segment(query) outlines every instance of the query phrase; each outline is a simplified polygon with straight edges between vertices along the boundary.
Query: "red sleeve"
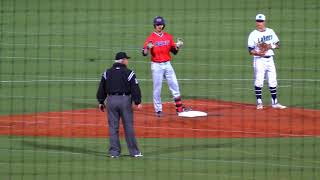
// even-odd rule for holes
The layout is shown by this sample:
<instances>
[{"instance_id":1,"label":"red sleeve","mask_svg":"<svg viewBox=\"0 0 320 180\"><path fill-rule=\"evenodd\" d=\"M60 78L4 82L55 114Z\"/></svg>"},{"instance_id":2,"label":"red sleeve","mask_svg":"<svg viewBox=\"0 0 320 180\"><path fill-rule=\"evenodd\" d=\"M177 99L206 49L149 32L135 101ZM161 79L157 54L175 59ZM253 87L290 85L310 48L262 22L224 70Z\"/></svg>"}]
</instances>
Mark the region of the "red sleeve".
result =
<instances>
[{"instance_id":1,"label":"red sleeve","mask_svg":"<svg viewBox=\"0 0 320 180\"><path fill-rule=\"evenodd\" d=\"M170 37L170 46L172 47L176 47L176 45L172 36L171 34Z\"/></svg>"},{"instance_id":2,"label":"red sleeve","mask_svg":"<svg viewBox=\"0 0 320 180\"><path fill-rule=\"evenodd\" d=\"M145 42L144 41L143 49L146 49L147 47L148 42L151 41L152 41L152 36L150 34L149 38L148 36Z\"/></svg>"}]
</instances>

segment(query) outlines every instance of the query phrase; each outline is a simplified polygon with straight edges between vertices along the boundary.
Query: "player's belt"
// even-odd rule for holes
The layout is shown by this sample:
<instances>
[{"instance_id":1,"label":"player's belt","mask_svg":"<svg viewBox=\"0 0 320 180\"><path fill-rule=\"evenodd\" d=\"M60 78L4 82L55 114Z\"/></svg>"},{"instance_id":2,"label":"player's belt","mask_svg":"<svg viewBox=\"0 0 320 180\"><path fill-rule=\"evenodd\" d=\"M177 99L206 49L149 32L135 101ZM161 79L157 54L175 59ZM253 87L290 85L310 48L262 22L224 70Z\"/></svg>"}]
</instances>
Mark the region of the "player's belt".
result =
<instances>
[{"instance_id":1,"label":"player's belt","mask_svg":"<svg viewBox=\"0 0 320 180\"><path fill-rule=\"evenodd\" d=\"M171 60L166 60L164 61L159 62L155 61L153 61L151 62L158 63L165 63Z\"/></svg>"},{"instance_id":2,"label":"player's belt","mask_svg":"<svg viewBox=\"0 0 320 180\"><path fill-rule=\"evenodd\" d=\"M263 58L269 58L273 56L271 56L263 56Z\"/></svg>"},{"instance_id":3,"label":"player's belt","mask_svg":"<svg viewBox=\"0 0 320 180\"><path fill-rule=\"evenodd\" d=\"M121 96L127 96L131 94L132 93L123 93L117 92L115 93L108 93L108 95L112 95Z\"/></svg>"}]
</instances>

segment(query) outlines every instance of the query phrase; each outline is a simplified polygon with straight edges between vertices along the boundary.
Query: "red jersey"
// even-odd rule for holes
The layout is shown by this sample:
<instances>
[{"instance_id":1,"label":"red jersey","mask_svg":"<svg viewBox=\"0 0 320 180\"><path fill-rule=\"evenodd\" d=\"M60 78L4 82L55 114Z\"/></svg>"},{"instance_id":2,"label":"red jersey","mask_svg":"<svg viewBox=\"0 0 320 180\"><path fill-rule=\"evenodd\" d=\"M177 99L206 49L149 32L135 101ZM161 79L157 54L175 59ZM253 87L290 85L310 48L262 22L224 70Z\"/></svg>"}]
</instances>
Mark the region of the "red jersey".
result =
<instances>
[{"instance_id":1,"label":"red jersey","mask_svg":"<svg viewBox=\"0 0 320 180\"><path fill-rule=\"evenodd\" d=\"M175 42L174 41L172 35L166 32L164 32L160 35L155 32L152 32L148 38L146 40L143 48L146 49L147 47L148 42L152 42L154 46L150 50L151 56L151 60L154 62L159 62L157 63L169 61L171 60L170 50L172 47L176 48Z\"/></svg>"}]
</instances>

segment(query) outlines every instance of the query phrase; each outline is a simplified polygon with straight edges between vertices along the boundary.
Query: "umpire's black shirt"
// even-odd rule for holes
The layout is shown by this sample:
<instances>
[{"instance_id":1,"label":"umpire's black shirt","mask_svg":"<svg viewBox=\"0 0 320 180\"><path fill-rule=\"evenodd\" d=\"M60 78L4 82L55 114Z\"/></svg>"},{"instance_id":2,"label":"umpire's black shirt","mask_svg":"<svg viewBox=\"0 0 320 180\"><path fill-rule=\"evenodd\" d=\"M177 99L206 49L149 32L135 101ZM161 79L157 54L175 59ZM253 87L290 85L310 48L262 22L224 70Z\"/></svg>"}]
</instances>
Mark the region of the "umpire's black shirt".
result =
<instances>
[{"instance_id":1,"label":"umpire's black shirt","mask_svg":"<svg viewBox=\"0 0 320 180\"><path fill-rule=\"evenodd\" d=\"M97 98L100 104L104 104L104 101L108 95L131 95L134 102L137 105L141 103L141 93L139 85L135 74L132 70L128 69L126 65L121 63L114 63L112 67L108 69L103 73L97 93Z\"/></svg>"}]
</instances>

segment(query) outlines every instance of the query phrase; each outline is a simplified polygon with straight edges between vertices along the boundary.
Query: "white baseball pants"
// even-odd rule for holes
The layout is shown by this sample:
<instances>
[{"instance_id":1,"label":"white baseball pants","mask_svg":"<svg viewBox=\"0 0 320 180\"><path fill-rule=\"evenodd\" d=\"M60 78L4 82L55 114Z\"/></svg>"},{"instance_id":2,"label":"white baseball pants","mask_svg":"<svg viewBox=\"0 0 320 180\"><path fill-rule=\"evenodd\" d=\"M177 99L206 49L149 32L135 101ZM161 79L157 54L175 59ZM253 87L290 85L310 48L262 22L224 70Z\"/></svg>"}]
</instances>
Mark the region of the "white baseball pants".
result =
<instances>
[{"instance_id":1,"label":"white baseball pants","mask_svg":"<svg viewBox=\"0 0 320 180\"><path fill-rule=\"evenodd\" d=\"M277 77L276 70L273 58L273 56L272 56L268 58L258 57L254 57L253 61L254 75L254 85L258 87L263 87L265 76L267 80L269 87L277 87Z\"/></svg>"},{"instance_id":2,"label":"white baseball pants","mask_svg":"<svg viewBox=\"0 0 320 180\"><path fill-rule=\"evenodd\" d=\"M179 97L180 96L180 92L178 83L175 72L169 60L168 62L158 63L152 62L151 65L152 74L153 82L153 99L155 112L162 111L161 93L162 85L163 80L166 79L173 98Z\"/></svg>"}]
</instances>

